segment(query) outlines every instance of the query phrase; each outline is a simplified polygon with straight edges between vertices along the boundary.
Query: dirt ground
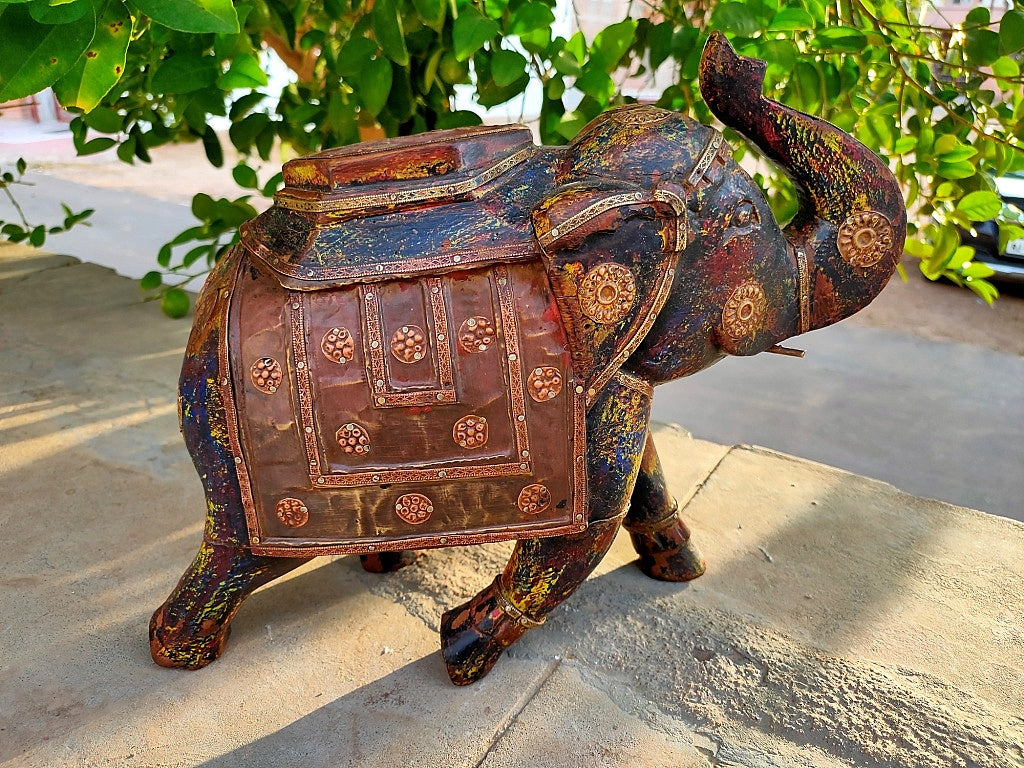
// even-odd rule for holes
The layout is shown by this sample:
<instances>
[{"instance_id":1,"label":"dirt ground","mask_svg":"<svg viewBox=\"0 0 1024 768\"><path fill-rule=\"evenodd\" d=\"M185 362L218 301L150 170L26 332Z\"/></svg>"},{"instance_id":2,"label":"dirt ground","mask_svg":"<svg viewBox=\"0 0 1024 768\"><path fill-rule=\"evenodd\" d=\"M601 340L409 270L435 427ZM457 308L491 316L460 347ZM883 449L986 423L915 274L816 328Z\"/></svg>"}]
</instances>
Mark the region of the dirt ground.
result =
<instances>
[{"instance_id":1,"label":"dirt ground","mask_svg":"<svg viewBox=\"0 0 1024 768\"><path fill-rule=\"evenodd\" d=\"M929 340L952 341L978 345L1015 355L1024 355L1024 287L1005 286L1001 297L990 307L968 290L944 283L933 283L921 276L915 259L907 259L904 266L909 279L905 281L895 276L882 294L867 308L849 321L878 328L906 332ZM200 144L171 145L154 150L152 165L126 166L109 153L81 158L74 157L69 140L14 147L0 143L0 159L16 153L26 157L38 169L50 175L99 187L115 187L171 202L188 203L196 192L233 198L245 193L232 180L230 170L236 159L227 156L224 168L215 169L206 161ZM277 169L278 158L258 169L261 181L268 179Z\"/></svg>"}]
</instances>

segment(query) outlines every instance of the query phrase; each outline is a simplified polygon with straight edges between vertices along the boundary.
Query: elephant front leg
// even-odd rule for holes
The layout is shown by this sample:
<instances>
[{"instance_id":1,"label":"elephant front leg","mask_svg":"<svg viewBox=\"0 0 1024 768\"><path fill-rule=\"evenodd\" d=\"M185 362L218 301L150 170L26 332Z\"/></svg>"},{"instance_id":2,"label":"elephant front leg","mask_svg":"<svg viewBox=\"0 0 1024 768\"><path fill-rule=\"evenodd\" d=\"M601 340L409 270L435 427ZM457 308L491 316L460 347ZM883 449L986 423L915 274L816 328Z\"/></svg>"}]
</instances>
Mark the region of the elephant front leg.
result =
<instances>
[{"instance_id":1,"label":"elephant front leg","mask_svg":"<svg viewBox=\"0 0 1024 768\"><path fill-rule=\"evenodd\" d=\"M648 433L643 457L631 500L630 507L623 526L630 534L633 546L640 557L638 564L641 570L651 578L664 581L689 581L705 573L706 565L698 549L692 544L690 531L679 515L678 503L669 491L652 436Z\"/></svg>"},{"instance_id":2,"label":"elephant front leg","mask_svg":"<svg viewBox=\"0 0 1024 768\"><path fill-rule=\"evenodd\" d=\"M442 651L450 678L457 685L469 684L484 677L505 650L529 629L536 627L583 583L608 551L619 528L637 477L647 431L651 392L632 379L615 378L605 389L587 414L587 499L590 525L579 533L519 541L504 571L493 583L465 604L443 614L441 625Z\"/></svg>"},{"instance_id":3,"label":"elephant front leg","mask_svg":"<svg viewBox=\"0 0 1024 768\"><path fill-rule=\"evenodd\" d=\"M223 651L230 632L230 622L245 598L258 587L281 576L307 560L298 558L278 558L253 555L246 546L215 545L204 540L194 560L164 604L153 614L149 629L151 653L155 662L162 666L189 669L199 669L214 661Z\"/></svg>"}]
</instances>

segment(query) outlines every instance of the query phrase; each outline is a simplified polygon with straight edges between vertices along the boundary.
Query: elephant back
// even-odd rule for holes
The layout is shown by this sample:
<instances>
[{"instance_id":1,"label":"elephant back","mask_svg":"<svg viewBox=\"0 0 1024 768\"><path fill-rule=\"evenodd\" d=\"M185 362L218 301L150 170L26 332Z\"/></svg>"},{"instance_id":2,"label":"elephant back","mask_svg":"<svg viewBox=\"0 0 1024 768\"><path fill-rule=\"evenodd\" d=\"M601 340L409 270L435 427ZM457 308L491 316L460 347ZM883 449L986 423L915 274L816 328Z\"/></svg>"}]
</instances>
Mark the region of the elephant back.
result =
<instances>
[{"instance_id":1,"label":"elephant back","mask_svg":"<svg viewBox=\"0 0 1024 768\"><path fill-rule=\"evenodd\" d=\"M290 161L283 168L285 187L275 195L275 206L241 227L242 242L255 261L287 288L306 291L405 276L410 277L536 257L537 253L528 214L553 173L553 163L542 161L548 152L534 145L528 128L512 125L443 131L344 147Z\"/></svg>"}]
</instances>

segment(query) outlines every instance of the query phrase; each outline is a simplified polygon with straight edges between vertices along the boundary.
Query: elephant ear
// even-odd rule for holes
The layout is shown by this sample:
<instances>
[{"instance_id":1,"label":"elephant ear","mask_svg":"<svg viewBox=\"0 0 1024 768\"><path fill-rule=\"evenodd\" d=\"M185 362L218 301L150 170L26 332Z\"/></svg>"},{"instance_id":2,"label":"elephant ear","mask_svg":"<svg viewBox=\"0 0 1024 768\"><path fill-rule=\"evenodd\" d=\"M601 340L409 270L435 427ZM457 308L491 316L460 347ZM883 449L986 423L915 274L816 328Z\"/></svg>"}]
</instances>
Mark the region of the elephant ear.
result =
<instances>
[{"instance_id":1,"label":"elephant ear","mask_svg":"<svg viewBox=\"0 0 1024 768\"><path fill-rule=\"evenodd\" d=\"M587 386L588 405L640 343L668 297L680 251L686 246L685 203L676 196L623 185L581 183L562 186L540 204L532 213L535 234L540 244L552 288L569 341L575 376Z\"/></svg>"}]
</instances>

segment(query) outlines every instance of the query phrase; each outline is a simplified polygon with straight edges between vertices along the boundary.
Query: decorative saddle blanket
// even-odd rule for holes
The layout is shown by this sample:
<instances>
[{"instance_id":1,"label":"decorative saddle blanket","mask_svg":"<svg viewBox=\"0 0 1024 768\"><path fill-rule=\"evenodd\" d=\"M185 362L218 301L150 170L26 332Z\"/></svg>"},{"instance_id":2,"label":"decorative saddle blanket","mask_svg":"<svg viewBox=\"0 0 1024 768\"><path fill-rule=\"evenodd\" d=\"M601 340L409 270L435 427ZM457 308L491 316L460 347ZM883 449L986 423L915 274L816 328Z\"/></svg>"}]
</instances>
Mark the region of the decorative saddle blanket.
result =
<instances>
[{"instance_id":1,"label":"decorative saddle blanket","mask_svg":"<svg viewBox=\"0 0 1024 768\"><path fill-rule=\"evenodd\" d=\"M443 274L310 291L291 291L245 256L234 280L223 359L230 364L229 437L241 461L238 467L253 551L259 554L292 556L421 548L561 534L586 528L584 434L585 393L576 381L558 310L539 259Z\"/></svg>"}]
</instances>

